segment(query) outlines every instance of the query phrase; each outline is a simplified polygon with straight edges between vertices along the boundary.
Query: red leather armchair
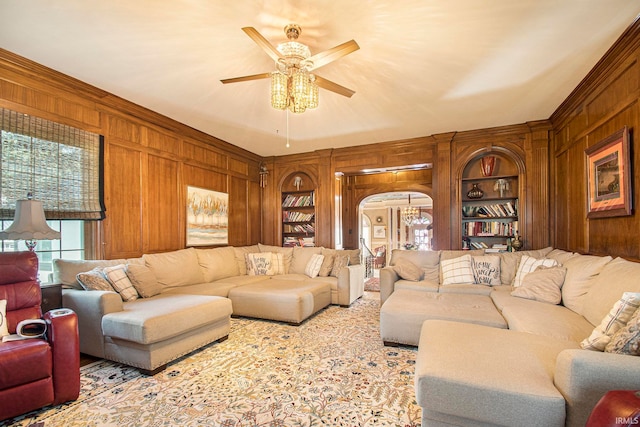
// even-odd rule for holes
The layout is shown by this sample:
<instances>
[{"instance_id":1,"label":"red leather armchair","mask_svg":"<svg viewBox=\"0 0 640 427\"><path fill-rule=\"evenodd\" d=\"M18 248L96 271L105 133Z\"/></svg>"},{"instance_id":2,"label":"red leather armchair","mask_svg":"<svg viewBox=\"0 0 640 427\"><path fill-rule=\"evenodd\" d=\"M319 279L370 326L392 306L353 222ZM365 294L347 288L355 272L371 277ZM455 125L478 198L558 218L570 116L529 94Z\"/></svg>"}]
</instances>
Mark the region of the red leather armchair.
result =
<instances>
[{"instance_id":1,"label":"red leather armchair","mask_svg":"<svg viewBox=\"0 0 640 427\"><path fill-rule=\"evenodd\" d=\"M42 317L40 305L41 301L41 293L38 278L38 259L33 252L14 252L12 253L0 253L0 300L7 300L7 309L6 318L10 335L16 332L16 326L21 320L43 318L47 325L46 339L36 338L0 343L0 420L13 417L49 405L54 405L77 399L80 388L79 359L79 339L76 313L68 309L51 310Z\"/></svg>"}]
</instances>

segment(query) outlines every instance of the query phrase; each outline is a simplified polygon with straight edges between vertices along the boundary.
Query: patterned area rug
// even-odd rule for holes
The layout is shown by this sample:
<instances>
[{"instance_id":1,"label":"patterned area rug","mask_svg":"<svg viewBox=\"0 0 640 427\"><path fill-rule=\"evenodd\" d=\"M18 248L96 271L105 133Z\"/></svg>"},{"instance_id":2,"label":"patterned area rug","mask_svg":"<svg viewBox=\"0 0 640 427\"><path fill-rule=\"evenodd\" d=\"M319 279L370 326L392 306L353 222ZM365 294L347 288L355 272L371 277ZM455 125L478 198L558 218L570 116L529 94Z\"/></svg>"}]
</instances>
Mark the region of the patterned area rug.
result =
<instances>
[{"instance_id":1,"label":"patterned area rug","mask_svg":"<svg viewBox=\"0 0 640 427\"><path fill-rule=\"evenodd\" d=\"M365 291L374 292L379 292L380 290L380 285L379 278L370 278L365 281L364 288Z\"/></svg>"},{"instance_id":2,"label":"patterned area rug","mask_svg":"<svg viewBox=\"0 0 640 427\"><path fill-rule=\"evenodd\" d=\"M379 333L379 303L378 294L367 294L348 308L330 306L298 327L275 322L247 319L232 319L232 328L228 341L209 345L170 364L166 370L152 377L143 376L136 369L108 361L98 361L81 369L81 395L77 401L20 417L4 425L49 427L60 426L210 426L233 427L266 426L387 426L414 427L420 425L421 412L415 401L413 384L416 349L383 347Z\"/></svg>"}]
</instances>

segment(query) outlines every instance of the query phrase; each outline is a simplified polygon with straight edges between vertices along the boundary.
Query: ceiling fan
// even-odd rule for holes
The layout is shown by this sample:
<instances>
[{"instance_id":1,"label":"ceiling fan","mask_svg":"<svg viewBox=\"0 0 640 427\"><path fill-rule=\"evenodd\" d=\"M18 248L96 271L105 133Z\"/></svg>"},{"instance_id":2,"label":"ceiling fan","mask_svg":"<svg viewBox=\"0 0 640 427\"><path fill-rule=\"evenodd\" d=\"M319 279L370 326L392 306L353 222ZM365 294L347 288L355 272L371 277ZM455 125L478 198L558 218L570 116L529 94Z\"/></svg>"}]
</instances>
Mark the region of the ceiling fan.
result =
<instances>
[{"instance_id":1,"label":"ceiling fan","mask_svg":"<svg viewBox=\"0 0 640 427\"><path fill-rule=\"evenodd\" d=\"M341 44L330 49L311 56L309 47L297 41L302 29L296 24L289 24L283 28L289 42L280 43L276 48L253 27L245 27L241 29L276 62L276 71L220 80L223 84L270 78L271 82L271 103L274 108L281 109L289 108L292 112L299 113L303 112L308 108L315 108L318 104L318 87L328 90L350 98L355 92L350 89L311 73L309 73L359 49L358 44L353 40Z\"/></svg>"}]
</instances>

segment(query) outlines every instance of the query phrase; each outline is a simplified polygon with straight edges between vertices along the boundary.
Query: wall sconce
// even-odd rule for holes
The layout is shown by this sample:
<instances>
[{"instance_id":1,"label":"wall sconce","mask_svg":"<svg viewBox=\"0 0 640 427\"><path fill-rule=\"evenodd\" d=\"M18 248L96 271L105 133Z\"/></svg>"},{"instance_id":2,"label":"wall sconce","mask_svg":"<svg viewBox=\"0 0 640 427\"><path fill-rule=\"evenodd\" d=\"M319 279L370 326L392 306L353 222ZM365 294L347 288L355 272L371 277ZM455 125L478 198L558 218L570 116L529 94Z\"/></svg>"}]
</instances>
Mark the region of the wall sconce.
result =
<instances>
[{"instance_id":1,"label":"wall sconce","mask_svg":"<svg viewBox=\"0 0 640 427\"><path fill-rule=\"evenodd\" d=\"M266 178L269 173L265 164L261 163L259 167L260 185L261 188L265 188L267 183Z\"/></svg>"}]
</instances>

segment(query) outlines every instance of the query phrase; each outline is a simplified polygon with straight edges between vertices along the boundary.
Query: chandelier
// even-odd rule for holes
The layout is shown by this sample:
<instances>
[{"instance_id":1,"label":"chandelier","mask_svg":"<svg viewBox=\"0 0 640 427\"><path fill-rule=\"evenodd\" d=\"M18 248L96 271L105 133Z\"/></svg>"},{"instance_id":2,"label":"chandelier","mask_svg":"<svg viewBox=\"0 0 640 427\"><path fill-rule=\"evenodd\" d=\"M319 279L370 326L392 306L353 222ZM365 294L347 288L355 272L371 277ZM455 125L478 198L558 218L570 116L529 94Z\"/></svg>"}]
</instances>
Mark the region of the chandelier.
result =
<instances>
[{"instance_id":1,"label":"chandelier","mask_svg":"<svg viewBox=\"0 0 640 427\"><path fill-rule=\"evenodd\" d=\"M409 205L404 208L401 212L401 218L404 223L408 226L410 226L416 222L420 216L420 213L418 209L410 205L411 201L409 193L408 200Z\"/></svg>"},{"instance_id":2,"label":"chandelier","mask_svg":"<svg viewBox=\"0 0 640 427\"><path fill-rule=\"evenodd\" d=\"M309 60L311 56L309 48L305 45L296 41L301 31L299 26L295 24L290 24L285 27L285 32L289 41L278 45L277 50L283 56L276 61L277 70L271 73L271 104L273 108L284 110L288 108L292 113L303 113L307 108L312 109L318 107L319 91L315 76L308 71L313 67L313 62Z\"/></svg>"}]
</instances>

